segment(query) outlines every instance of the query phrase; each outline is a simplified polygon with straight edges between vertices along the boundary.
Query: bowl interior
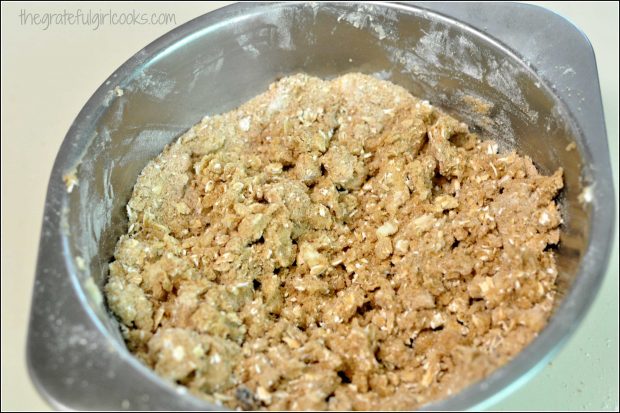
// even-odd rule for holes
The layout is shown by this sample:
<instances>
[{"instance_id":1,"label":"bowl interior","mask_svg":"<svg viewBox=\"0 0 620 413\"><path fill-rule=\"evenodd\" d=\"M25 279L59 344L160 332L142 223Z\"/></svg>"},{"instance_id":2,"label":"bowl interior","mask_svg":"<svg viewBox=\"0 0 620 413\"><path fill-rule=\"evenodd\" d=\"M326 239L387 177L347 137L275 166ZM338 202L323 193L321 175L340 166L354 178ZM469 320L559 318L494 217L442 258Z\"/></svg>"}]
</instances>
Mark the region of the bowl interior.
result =
<instances>
[{"instance_id":1,"label":"bowl interior","mask_svg":"<svg viewBox=\"0 0 620 413\"><path fill-rule=\"evenodd\" d=\"M361 72L392 81L466 122L485 138L496 139L503 150L513 148L531 158L543 173L550 173L560 167L565 169L565 187L561 196L564 221L558 255L560 297L569 291L588 243L590 228L590 210L579 201L585 168L591 161L581 134L564 105L531 67L514 54L480 32L432 13L398 6L327 4L281 5L267 7L238 7L222 14L221 23L180 31L162 46L146 49L135 57L130 70L120 70L106 82L111 85L102 105L95 110L88 124L89 143L76 167L79 185L68 196L65 212L67 260L77 261L84 270L73 275L87 302L112 336L122 343L116 322L106 310L99 291L105 280L116 241L127 229L126 205L139 172L165 146L206 115L228 111L265 90L268 85L280 77L300 72L324 78L332 78L348 72ZM472 101L490 104L487 112L481 115ZM566 146L574 140L578 150L566 151Z\"/></svg>"}]
</instances>

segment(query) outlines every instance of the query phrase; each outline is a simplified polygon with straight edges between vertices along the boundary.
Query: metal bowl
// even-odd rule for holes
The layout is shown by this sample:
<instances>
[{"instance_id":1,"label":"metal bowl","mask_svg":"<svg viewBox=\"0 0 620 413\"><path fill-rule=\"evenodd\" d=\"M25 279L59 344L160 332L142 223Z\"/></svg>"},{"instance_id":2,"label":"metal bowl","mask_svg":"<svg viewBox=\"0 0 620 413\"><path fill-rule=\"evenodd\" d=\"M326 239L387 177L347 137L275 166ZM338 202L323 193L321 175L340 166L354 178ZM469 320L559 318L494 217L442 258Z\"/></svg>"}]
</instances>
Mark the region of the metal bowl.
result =
<instances>
[{"instance_id":1,"label":"metal bowl","mask_svg":"<svg viewBox=\"0 0 620 413\"><path fill-rule=\"evenodd\" d=\"M258 94L279 77L298 72L328 78L356 70L391 80L474 126L485 137L497 139L504 148L514 148L530 156L545 174L563 166L566 187L561 196L564 221L558 255L558 304L548 326L513 361L454 396L428 405L428 409L480 408L518 386L542 368L576 328L595 297L607 265L613 228L614 196L594 53L585 35L561 17L538 7L520 4L436 4L275 3L269 4L236 4L199 17L161 37L135 55L107 79L82 109L66 136L55 163L48 188L30 322L27 351L30 374L38 389L54 407L77 409L217 409L165 381L131 355L125 347L116 322L105 307L101 291L115 243L126 228L125 206L140 170L165 146L205 115L226 112ZM494 103L490 116L483 120L462 102L466 94ZM577 150L564 149L573 141ZM78 186L69 184L74 175Z\"/></svg>"}]
</instances>

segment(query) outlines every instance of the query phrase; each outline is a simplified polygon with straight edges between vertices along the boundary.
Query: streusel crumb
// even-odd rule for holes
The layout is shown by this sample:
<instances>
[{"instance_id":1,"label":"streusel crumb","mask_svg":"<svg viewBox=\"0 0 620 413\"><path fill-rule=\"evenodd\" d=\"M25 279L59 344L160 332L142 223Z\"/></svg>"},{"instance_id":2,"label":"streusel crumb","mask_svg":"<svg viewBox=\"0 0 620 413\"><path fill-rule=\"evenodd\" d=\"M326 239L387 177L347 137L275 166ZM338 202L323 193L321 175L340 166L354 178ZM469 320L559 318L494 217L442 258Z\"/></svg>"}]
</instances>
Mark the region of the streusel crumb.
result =
<instances>
[{"instance_id":1,"label":"streusel crumb","mask_svg":"<svg viewBox=\"0 0 620 413\"><path fill-rule=\"evenodd\" d=\"M389 82L356 73L327 81L301 74L272 83L268 91L227 114L204 118L143 169L128 205L129 231L118 242L105 291L110 309L118 316L129 350L165 378L188 387L195 394L234 409L320 409L349 410L410 409L454 393L510 360L544 328L552 308L557 271L553 251L545 247L559 243L560 214L554 198L563 185L561 169L550 176L540 175L530 159L513 152L499 153L495 141L481 141L467 126Z\"/></svg>"}]
</instances>

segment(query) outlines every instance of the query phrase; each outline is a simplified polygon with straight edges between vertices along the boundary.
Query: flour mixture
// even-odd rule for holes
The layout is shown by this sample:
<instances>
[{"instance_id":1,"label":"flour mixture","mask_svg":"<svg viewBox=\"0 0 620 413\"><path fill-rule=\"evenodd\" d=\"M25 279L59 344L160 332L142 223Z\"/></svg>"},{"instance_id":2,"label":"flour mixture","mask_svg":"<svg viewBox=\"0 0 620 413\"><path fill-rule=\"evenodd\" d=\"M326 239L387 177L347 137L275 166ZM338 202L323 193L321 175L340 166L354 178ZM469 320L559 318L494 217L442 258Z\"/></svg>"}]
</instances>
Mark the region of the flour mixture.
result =
<instances>
[{"instance_id":1,"label":"flour mixture","mask_svg":"<svg viewBox=\"0 0 620 413\"><path fill-rule=\"evenodd\" d=\"M160 375L213 402L237 409L410 409L454 393L510 360L544 328L553 306L557 270L552 246L558 243L561 218L554 198L563 185L562 170L543 177L529 158L512 152L499 153L496 142L480 140L467 126L389 82L358 74L350 74L328 81L301 74L282 79L238 109L222 115L206 117L146 166L139 178L128 206L129 231L119 239L105 290L109 307L120 321L129 350Z\"/></svg>"}]
</instances>

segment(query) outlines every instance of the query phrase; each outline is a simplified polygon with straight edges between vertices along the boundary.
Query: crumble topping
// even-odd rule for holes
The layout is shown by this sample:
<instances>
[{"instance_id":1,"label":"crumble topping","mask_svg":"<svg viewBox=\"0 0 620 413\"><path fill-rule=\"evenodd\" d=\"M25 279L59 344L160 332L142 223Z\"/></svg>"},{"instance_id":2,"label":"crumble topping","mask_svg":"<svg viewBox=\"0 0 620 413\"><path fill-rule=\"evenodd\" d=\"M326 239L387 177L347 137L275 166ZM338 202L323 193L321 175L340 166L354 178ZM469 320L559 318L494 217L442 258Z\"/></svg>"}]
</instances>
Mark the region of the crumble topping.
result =
<instances>
[{"instance_id":1,"label":"crumble topping","mask_svg":"<svg viewBox=\"0 0 620 413\"><path fill-rule=\"evenodd\" d=\"M552 309L557 272L553 250L546 248L559 242L560 214L554 198L563 185L562 170L543 177L528 157L512 152L499 153L497 142L483 141L460 122L394 84L361 74L349 74L327 81L299 73L272 84L268 91L227 114L204 118L143 169L128 205L129 231L119 239L105 290L109 307L119 319L129 350L162 376L215 403L242 409L319 409L348 410L411 409L455 393L505 363L528 344L545 325Z\"/></svg>"}]
</instances>

